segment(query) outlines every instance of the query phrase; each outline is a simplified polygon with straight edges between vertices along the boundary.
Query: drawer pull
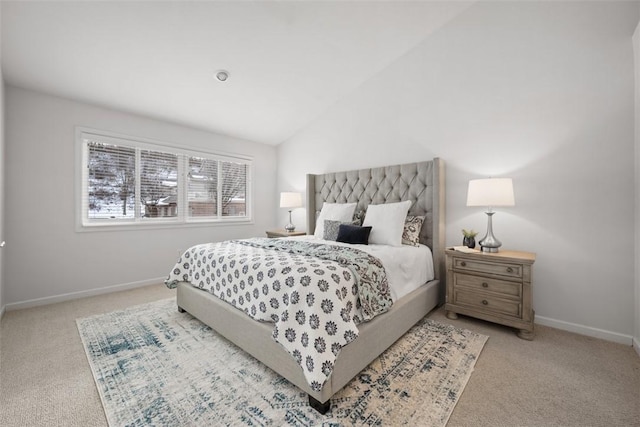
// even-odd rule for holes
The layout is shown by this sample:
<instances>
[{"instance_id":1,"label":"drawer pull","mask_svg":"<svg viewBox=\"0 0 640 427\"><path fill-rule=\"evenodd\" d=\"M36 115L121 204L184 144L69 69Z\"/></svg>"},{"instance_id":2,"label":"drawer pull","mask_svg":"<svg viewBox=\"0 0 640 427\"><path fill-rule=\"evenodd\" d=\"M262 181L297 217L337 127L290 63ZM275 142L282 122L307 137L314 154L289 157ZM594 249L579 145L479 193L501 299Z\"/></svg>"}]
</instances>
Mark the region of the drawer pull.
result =
<instances>
[{"instance_id":1,"label":"drawer pull","mask_svg":"<svg viewBox=\"0 0 640 427\"><path fill-rule=\"evenodd\" d=\"M463 267L466 266L466 262L464 261L463 261L459 264Z\"/></svg>"},{"instance_id":2,"label":"drawer pull","mask_svg":"<svg viewBox=\"0 0 640 427\"><path fill-rule=\"evenodd\" d=\"M488 283L487 282L483 282L482 285L482 287L486 288L488 287Z\"/></svg>"},{"instance_id":3,"label":"drawer pull","mask_svg":"<svg viewBox=\"0 0 640 427\"><path fill-rule=\"evenodd\" d=\"M513 272L513 268L511 267L507 267L506 271L509 273L512 273Z\"/></svg>"},{"instance_id":4,"label":"drawer pull","mask_svg":"<svg viewBox=\"0 0 640 427\"><path fill-rule=\"evenodd\" d=\"M482 304L484 305L488 305L488 301L486 300L482 300Z\"/></svg>"}]
</instances>

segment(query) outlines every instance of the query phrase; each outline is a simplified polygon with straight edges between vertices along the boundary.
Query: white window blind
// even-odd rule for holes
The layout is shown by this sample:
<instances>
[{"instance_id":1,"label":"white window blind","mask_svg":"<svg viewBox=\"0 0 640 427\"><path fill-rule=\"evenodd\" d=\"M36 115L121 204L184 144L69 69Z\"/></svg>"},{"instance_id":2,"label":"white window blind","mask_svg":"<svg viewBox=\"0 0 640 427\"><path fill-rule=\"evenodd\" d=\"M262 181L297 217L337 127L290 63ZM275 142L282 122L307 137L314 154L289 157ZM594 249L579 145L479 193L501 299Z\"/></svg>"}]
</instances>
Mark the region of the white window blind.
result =
<instances>
[{"instance_id":1,"label":"white window blind","mask_svg":"<svg viewBox=\"0 0 640 427\"><path fill-rule=\"evenodd\" d=\"M221 198L222 204L222 216L244 216L246 211L246 181L247 173L245 164L230 162L221 162L223 179L222 184Z\"/></svg>"},{"instance_id":2,"label":"white window blind","mask_svg":"<svg viewBox=\"0 0 640 427\"><path fill-rule=\"evenodd\" d=\"M189 157L188 190L188 216L194 218L199 218L216 217L218 212L217 202L218 198L218 161L216 160L199 157Z\"/></svg>"},{"instance_id":3,"label":"white window blind","mask_svg":"<svg viewBox=\"0 0 640 427\"><path fill-rule=\"evenodd\" d=\"M81 132L79 138L79 148L81 161L79 209L79 226L84 227L147 224L175 224L193 222L234 222L251 220L251 160L163 145L105 134Z\"/></svg>"},{"instance_id":4,"label":"white window blind","mask_svg":"<svg viewBox=\"0 0 640 427\"><path fill-rule=\"evenodd\" d=\"M87 140L88 156L88 180L87 184L88 196L88 219L133 219L135 212L135 150L131 148Z\"/></svg>"},{"instance_id":5,"label":"white window blind","mask_svg":"<svg viewBox=\"0 0 640 427\"><path fill-rule=\"evenodd\" d=\"M145 211L141 213L143 218L169 218L178 216L178 207L179 203L178 194L178 157L176 154L166 153L148 150L140 150L140 194L142 206Z\"/></svg>"}]
</instances>

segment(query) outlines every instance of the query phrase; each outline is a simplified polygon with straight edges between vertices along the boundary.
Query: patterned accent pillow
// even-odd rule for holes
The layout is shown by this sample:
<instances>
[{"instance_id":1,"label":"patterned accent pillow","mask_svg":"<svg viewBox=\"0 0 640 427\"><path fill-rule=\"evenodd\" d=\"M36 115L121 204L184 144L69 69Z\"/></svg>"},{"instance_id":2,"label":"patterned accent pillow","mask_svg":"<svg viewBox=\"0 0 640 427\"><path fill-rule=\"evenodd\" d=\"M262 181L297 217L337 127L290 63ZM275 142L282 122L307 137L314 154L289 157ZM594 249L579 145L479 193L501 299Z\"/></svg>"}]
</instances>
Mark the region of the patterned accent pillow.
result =
<instances>
[{"instance_id":1,"label":"patterned accent pillow","mask_svg":"<svg viewBox=\"0 0 640 427\"><path fill-rule=\"evenodd\" d=\"M419 241L420 233L425 217L426 216L414 216L408 215L406 218L402 235L402 244L415 246L419 246Z\"/></svg>"},{"instance_id":2,"label":"patterned accent pillow","mask_svg":"<svg viewBox=\"0 0 640 427\"><path fill-rule=\"evenodd\" d=\"M356 225L360 225L358 221L349 222L334 220L324 220L323 240L327 240L336 241L339 233L339 228L341 224Z\"/></svg>"}]
</instances>

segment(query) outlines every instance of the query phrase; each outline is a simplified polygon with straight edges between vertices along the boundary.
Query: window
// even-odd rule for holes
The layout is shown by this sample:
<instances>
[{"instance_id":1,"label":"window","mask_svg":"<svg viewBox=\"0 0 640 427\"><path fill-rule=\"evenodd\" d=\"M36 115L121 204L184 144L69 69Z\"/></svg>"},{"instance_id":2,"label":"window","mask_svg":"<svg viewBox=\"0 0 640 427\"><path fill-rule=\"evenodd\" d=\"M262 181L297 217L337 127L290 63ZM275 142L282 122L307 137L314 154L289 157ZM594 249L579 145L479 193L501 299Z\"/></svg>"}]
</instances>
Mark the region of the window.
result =
<instances>
[{"instance_id":1,"label":"window","mask_svg":"<svg viewBox=\"0 0 640 427\"><path fill-rule=\"evenodd\" d=\"M200 157L189 157L188 196L189 216L194 218L216 216L218 212L224 217L244 217L247 209L246 193L248 168L247 164L227 161L217 161Z\"/></svg>"},{"instance_id":2,"label":"window","mask_svg":"<svg viewBox=\"0 0 640 427\"><path fill-rule=\"evenodd\" d=\"M154 224L174 224L204 222L234 222L251 220L250 205L251 159L242 157L235 157L186 149L124 137L79 130L78 142L81 171L79 181L79 223L81 227Z\"/></svg>"},{"instance_id":3,"label":"window","mask_svg":"<svg viewBox=\"0 0 640 427\"><path fill-rule=\"evenodd\" d=\"M216 216L218 211L217 205L218 195L218 161L208 159L199 157L190 157L189 162L188 185L188 201L189 215L191 218Z\"/></svg>"}]
</instances>

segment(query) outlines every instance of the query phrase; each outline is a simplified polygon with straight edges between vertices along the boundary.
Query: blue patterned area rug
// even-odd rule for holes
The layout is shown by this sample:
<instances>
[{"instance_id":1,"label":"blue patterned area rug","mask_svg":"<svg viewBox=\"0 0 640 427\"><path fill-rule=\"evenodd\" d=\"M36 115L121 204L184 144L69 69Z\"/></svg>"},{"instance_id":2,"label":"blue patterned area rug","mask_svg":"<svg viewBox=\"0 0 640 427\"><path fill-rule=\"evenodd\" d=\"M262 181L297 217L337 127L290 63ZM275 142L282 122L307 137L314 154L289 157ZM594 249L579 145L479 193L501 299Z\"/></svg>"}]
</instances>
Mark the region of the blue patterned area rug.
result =
<instances>
[{"instance_id":1,"label":"blue patterned area rug","mask_svg":"<svg viewBox=\"0 0 640 427\"><path fill-rule=\"evenodd\" d=\"M307 395L187 313L178 313L174 298L77 320L78 327L110 426L285 426L401 425L444 426L467 382L488 337L426 319L420 322L334 396L331 409L324 417L308 406Z\"/></svg>"}]
</instances>

